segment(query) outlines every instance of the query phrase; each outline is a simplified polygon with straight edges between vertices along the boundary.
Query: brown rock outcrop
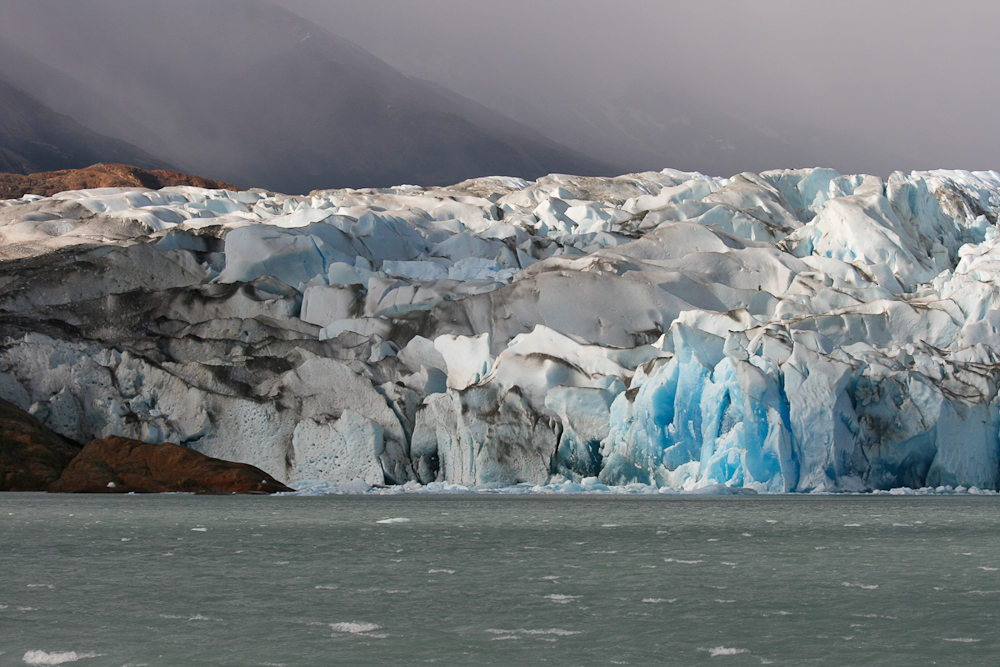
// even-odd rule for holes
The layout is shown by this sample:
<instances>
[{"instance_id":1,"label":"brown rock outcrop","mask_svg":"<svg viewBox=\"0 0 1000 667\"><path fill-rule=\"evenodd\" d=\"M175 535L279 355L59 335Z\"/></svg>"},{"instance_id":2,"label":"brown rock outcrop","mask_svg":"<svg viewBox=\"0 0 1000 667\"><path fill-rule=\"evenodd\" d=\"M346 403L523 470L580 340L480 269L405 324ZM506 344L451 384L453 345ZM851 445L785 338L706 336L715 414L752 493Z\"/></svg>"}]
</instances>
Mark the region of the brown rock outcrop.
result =
<instances>
[{"instance_id":1,"label":"brown rock outcrop","mask_svg":"<svg viewBox=\"0 0 1000 667\"><path fill-rule=\"evenodd\" d=\"M49 429L27 412L0 398L0 491L41 491L57 479L69 463L80 451L80 446Z\"/></svg>"},{"instance_id":2,"label":"brown rock outcrop","mask_svg":"<svg viewBox=\"0 0 1000 667\"><path fill-rule=\"evenodd\" d=\"M194 450L167 442L159 445L153 445L128 438L113 437L90 441L63 472L61 477L46 489L52 493L161 493L171 491L189 491L197 493L273 493L292 490L262 470L251 465L212 458Z\"/></svg>"},{"instance_id":3,"label":"brown rock outcrop","mask_svg":"<svg viewBox=\"0 0 1000 667\"><path fill-rule=\"evenodd\" d=\"M49 492L70 493L181 492L212 493L272 493L292 490L256 467L209 457L191 449L170 443L154 445L122 437L116 436L89 442L63 472L60 478L48 487Z\"/></svg>"},{"instance_id":4,"label":"brown rock outcrop","mask_svg":"<svg viewBox=\"0 0 1000 667\"><path fill-rule=\"evenodd\" d=\"M237 187L227 183L169 170L157 170L149 171L128 165L109 163L99 163L86 168L62 170L25 175L13 173L0 173L0 199L15 199L27 194L50 196L59 192L74 190L109 187L140 187L154 189L172 186L188 186L239 191Z\"/></svg>"}]
</instances>

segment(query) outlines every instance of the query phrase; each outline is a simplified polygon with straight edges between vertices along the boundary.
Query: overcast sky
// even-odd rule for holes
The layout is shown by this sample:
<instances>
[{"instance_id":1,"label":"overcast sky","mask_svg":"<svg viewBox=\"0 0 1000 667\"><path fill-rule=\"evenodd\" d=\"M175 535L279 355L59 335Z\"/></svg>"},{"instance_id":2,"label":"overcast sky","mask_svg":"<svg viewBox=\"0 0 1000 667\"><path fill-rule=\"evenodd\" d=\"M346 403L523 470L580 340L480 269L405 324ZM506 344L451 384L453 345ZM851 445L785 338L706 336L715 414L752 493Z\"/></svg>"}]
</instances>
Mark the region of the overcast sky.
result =
<instances>
[{"instance_id":1,"label":"overcast sky","mask_svg":"<svg viewBox=\"0 0 1000 667\"><path fill-rule=\"evenodd\" d=\"M720 108L774 127L789 122L814 126L844 137L859 172L885 152L909 156L904 168L951 167L973 169L1000 168L1000 133L995 130L1000 100L1000 37L1000 3L854 0L691 0L365 0L272 0L353 41L406 73L437 80L466 94L491 87L542 105L584 96L611 96L637 81L691 93Z\"/></svg>"}]
</instances>

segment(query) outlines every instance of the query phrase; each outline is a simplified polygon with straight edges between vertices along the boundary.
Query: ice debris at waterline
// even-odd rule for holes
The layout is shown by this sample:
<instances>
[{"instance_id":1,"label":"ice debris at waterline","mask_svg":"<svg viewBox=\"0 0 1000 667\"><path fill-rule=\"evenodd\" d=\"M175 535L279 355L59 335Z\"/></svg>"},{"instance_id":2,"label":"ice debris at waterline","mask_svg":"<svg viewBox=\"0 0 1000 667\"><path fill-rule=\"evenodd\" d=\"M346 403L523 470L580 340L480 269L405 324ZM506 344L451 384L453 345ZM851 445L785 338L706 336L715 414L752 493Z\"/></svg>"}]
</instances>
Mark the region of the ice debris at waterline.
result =
<instances>
[{"instance_id":1,"label":"ice debris at waterline","mask_svg":"<svg viewBox=\"0 0 1000 667\"><path fill-rule=\"evenodd\" d=\"M604 179L554 175L533 182L498 177L470 180L451 187L319 191L303 197L191 188L89 190L0 202L0 396L22 406L58 433L81 442L112 435L185 444L210 456L249 463L294 486L298 481L407 485L576 484L593 477L602 485L694 489L723 485L766 492L998 486L1000 298L1000 173L937 171L879 178L812 168L715 178L669 170Z\"/></svg>"},{"instance_id":2,"label":"ice debris at waterline","mask_svg":"<svg viewBox=\"0 0 1000 667\"><path fill-rule=\"evenodd\" d=\"M425 485L412 481L399 485L371 487L358 478L347 483L338 484L325 481L299 481L295 491L275 493L276 496L379 495L388 496L406 494L460 495L465 494L492 495L632 495L735 496L754 496L758 493L751 488L730 486L720 483L686 489L631 483L624 486L603 484L596 478L585 478L578 482L565 481L555 477L547 484L520 483L516 484L493 483L481 485L464 485L445 482L432 482ZM998 495L996 490L961 486L955 487L947 486L917 488L899 487L887 490L874 489L870 493L876 495L964 495ZM398 522L394 518L376 523ZM813 494L831 494L839 492L817 492Z\"/></svg>"}]
</instances>

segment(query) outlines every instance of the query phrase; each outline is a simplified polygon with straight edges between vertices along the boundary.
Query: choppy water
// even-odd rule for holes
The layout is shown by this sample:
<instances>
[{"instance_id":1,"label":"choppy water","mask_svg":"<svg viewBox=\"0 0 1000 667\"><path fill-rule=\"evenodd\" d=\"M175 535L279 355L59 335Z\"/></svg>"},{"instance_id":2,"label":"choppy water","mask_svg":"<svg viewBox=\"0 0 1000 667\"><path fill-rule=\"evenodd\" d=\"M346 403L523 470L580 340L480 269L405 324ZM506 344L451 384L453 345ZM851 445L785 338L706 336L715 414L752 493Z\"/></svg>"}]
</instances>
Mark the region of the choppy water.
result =
<instances>
[{"instance_id":1,"label":"choppy water","mask_svg":"<svg viewBox=\"0 0 1000 667\"><path fill-rule=\"evenodd\" d=\"M3 493L0 497L0 665L48 664L181 666L206 665L631 665L993 665L1000 655L1000 499L972 497L571 498L482 496L277 498L169 496L58 496Z\"/></svg>"}]
</instances>

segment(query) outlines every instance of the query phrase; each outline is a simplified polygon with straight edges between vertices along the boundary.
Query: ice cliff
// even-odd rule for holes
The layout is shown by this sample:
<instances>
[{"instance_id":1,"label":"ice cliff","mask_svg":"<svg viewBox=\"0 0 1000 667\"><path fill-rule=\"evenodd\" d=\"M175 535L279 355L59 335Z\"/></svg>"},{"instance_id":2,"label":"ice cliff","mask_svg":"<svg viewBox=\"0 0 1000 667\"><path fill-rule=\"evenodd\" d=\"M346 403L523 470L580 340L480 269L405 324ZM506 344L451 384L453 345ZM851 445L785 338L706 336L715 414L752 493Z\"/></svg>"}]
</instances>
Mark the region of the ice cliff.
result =
<instances>
[{"instance_id":1,"label":"ice cliff","mask_svg":"<svg viewBox=\"0 0 1000 667\"><path fill-rule=\"evenodd\" d=\"M250 463L293 485L306 480L482 484L597 479L605 485L639 483L692 489L720 484L773 492L962 485L996 489L1000 483L1000 276L1000 173L946 171L895 173L887 179L812 168L714 178L669 170L606 179L554 175L534 181L486 177L447 187L317 191L306 197L192 188L86 190L0 202L0 396L26 409L56 432L80 441L113 435L186 445L211 456Z\"/></svg>"}]
</instances>

